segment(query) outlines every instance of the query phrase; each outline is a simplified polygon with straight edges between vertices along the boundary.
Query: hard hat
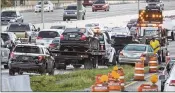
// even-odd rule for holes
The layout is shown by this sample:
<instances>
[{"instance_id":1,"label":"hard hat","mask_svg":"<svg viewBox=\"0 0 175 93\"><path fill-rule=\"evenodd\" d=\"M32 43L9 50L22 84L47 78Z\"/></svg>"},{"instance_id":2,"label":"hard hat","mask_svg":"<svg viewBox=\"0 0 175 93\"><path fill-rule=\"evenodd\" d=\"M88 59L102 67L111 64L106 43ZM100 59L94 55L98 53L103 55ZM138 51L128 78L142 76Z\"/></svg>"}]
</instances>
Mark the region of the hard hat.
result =
<instances>
[{"instance_id":1,"label":"hard hat","mask_svg":"<svg viewBox=\"0 0 175 93\"><path fill-rule=\"evenodd\" d=\"M157 83L158 79L158 76L155 74L153 74L150 79L152 83L155 83L153 84Z\"/></svg>"},{"instance_id":2,"label":"hard hat","mask_svg":"<svg viewBox=\"0 0 175 93\"><path fill-rule=\"evenodd\" d=\"M100 80L102 81L100 82L108 82L108 76L106 75L102 75Z\"/></svg>"},{"instance_id":3,"label":"hard hat","mask_svg":"<svg viewBox=\"0 0 175 93\"><path fill-rule=\"evenodd\" d=\"M115 71L112 71L112 77L115 79L119 79L120 75Z\"/></svg>"},{"instance_id":4,"label":"hard hat","mask_svg":"<svg viewBox=\"0 0 175 93\"><path fill-rule=\"evenodd\" d=\"M118 69L117 65L116 67L115 65L113 68L114 71L117 71Z\"/></svg>"}]
</instances>

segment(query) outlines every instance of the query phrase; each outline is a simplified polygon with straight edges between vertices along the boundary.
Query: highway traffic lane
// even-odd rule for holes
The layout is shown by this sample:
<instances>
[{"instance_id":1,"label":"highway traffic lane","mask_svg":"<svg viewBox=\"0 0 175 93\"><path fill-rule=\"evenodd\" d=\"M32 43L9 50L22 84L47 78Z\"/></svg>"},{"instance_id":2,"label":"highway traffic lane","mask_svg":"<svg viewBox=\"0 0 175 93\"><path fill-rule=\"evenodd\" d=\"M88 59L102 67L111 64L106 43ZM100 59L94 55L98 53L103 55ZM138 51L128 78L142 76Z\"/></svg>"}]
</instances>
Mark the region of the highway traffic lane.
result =
<instances>
[{"instance_id":1,"label":"highway traffic lane","mask_svg":"<svg viewBox=\"0 0 175 93\"><path fill-rule=\"evenodd\" d=\"M87 7L86 10L87 11L86 15L86 19L90 19L103 18L113 16L123 15L130 14L134 14L138 13L137 9L138 9L137 3L133 3L131 4L127 4L111 5L110 7L110 11L106 12L102 11L92 12L92 11L91 7ZM54 12L45 12L44 15L44 22L51 22L62 21L63 19L63 14L64 10L62 9L57 9L59 10L54 10ZM41 23L41 13L27 12L21 14L24 16L24 22L35 23ZM165 10L171 10L175 9L175 5L174 7L175 1L170 1L172 2L164 2L165 6ZM140 9L143 9L145 7L146 3L140 3Z\"/></svg>"}]
</instances>

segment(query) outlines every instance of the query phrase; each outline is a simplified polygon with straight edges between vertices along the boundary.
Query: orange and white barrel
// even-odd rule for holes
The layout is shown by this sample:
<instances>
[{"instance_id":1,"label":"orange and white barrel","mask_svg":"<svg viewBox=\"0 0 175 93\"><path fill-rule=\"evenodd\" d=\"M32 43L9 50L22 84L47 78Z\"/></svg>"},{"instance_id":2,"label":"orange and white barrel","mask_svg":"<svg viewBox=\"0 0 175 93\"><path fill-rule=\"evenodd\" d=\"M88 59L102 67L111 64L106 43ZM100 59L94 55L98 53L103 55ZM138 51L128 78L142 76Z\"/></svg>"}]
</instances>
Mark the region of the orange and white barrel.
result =
<instances>
[{"instance_id":1,"label":"orange and white barrel","mask_svg":"<svg viewBox=\"0 0 175 93\"><path fill-rule=\"evenodd\" d=\"M135 63L135 67L134 80L137 81L144 81L144 63L142 62L137 62Z\"/></svg>"}]
</instances>

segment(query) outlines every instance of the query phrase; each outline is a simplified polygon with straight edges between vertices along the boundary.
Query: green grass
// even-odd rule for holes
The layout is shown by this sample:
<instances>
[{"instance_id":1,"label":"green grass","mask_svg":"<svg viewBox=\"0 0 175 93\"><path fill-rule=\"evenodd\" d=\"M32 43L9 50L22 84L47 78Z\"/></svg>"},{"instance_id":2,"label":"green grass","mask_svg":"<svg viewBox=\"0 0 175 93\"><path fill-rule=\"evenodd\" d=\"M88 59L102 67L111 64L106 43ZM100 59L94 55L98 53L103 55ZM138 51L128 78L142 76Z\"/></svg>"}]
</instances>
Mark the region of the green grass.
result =
<instances>
[{"instance_id":1,"label":"green grass","mask_svg":"<svg viewBox=\"0 0 175 93\"><path fill-rule=\"evenodd\" d=\"M111 67L107 69L101 69L83 70L78 70L68 74L57 75L53 76L31 76L31 86L33 91L38 92L67 92L71 91L82 90L86 88L89 88L93 83L94 85L95 80L95 76L98 74L106 74L112 70L112 67ZM133 78L134 74L134 67L129 65L125 65L121 67L125 68L124 69L125 75L125 81L127 82L131 80ZM145 72L149 71L146 69L149 67L146 67L145 70Z\"/></svg>"}]
</instances>

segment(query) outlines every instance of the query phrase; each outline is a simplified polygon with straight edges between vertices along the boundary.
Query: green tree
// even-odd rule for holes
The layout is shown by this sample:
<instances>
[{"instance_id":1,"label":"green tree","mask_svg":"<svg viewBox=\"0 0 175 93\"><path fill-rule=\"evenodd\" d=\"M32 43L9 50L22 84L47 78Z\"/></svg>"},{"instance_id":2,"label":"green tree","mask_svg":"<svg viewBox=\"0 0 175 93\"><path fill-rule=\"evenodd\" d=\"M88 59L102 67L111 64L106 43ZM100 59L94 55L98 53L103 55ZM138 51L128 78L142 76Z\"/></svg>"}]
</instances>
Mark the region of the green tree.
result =
<instances>
[{"instance_id":1,"label":"green tree","mask_svg":"<svg viewBox=\"0 0 175 93\"><path fill-rule=\"evenodd\" d=\"M4 7L8 7L12 6L12 0L1 0L1 8Z\"/></svg>"}]
</instances>

